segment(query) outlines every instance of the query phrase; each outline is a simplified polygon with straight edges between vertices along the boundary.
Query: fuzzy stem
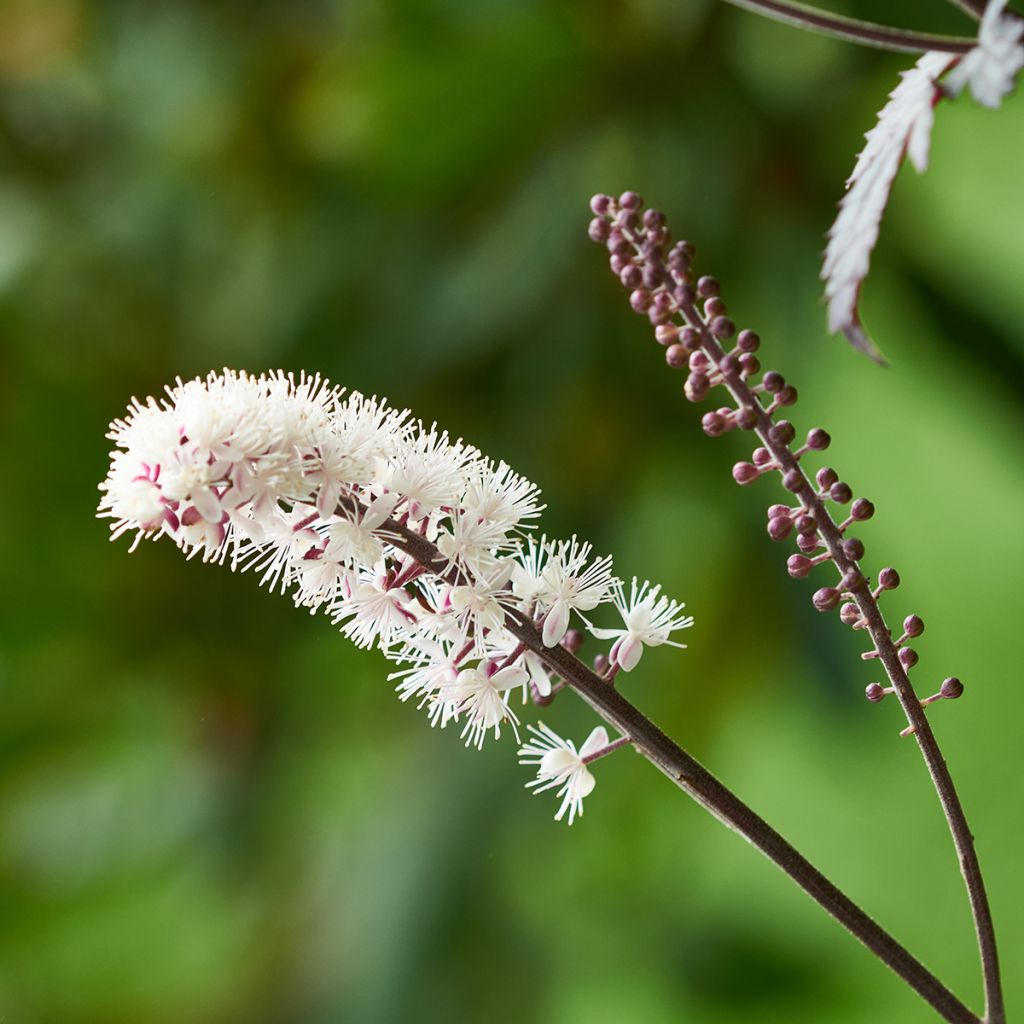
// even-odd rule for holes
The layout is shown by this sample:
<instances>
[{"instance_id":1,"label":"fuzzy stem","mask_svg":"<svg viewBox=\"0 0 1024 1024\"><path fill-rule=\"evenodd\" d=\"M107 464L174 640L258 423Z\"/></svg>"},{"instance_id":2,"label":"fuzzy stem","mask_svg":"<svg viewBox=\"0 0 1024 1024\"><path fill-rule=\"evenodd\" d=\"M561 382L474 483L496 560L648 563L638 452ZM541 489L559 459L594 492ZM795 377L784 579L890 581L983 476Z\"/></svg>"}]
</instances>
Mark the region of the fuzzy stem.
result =
<instances>
[{"instance_id":1,"label":"fuzzy stem","mask_svg":"<svg viewBox=\"0 0 1024 1024\"><path fill-rule=\"evenodd\" d=\"M853 589L852 595L908 721L910 730L915 735L950 829L969 899L980 955L985 995L985 1019L988 1024L1004 1024L1005 1016L994 927L972 835L950 773L924 711L898 655L898 651L875 598L860 572L858 563L844 554L842 534L825 503L800 466L787 445L773 441L770 432L772 424L768 414L737 370L721 370L724 350L711 333L693 302L680 304L680 311L690 324L701 332L701 347L722 373L724 383L738 404L753 410L757 417L756 434L778 464L783 474L799 473L799 487L793 492L803 506L814 518L831 557L841 574L855 573L861 584Z\"/></svg>"},{"instance_id":2,"label":"fuzzy stem","mask_svg":"<svg viewBox=\"0 0 1024 1024\"><path fill-rule=\"evenodd\" d=\"M585 699L604 721L618 730L647 760L730 829L738 833L771 860L822 907L925 999L949 1024L985 1024L904 947L807 860L795 848L688 753L682 749L605 680L560 645L545 647L540 633L529 617L515 610L505 610L506 628ZM391 544L416 560L438 578L455 587L472 581L468 574L451 563L430 541L395 520L388 520L380 529ZM342 497L340 508L361 513L365 507L354 497Z\"/></svg>"},{"instance_id":3,"label":"fuzzy stem","mask_svg":"<svg viewBox=\"0 0 1024 1024\"><path fill-rule=\"evenodd\" d=\"M959 54L965 53L976 45L976 39L916 32L854 19L824 11L792 0L725 0L735 6L793 26L813 31L835 38L891 51L916 53L938 51ZM963 0L962 5L974 14L972 0Z\"/></svg>"}]
</instances>

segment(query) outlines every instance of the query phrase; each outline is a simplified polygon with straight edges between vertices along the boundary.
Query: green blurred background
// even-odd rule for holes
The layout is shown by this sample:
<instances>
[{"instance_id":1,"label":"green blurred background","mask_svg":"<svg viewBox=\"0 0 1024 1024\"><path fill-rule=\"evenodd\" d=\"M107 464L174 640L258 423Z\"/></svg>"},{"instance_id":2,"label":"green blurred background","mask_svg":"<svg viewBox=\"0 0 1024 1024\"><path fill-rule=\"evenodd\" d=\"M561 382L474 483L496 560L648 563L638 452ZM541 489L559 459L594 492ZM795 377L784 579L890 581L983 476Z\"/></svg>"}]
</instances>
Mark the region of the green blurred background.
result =
<instances>
[{"instance_id":1,"label":"green blurred background","mask_svg":"<svg viewBox=\"0 0 1024 1024\"><path fill-rule=\"evenodd\" d=\"M636 188L698 245L698 268L718 275L737 321L762 333L765 361L800 386L795 423L833 431L832 463L880 512L862 531L871 571L895 563L905 584L884 602L895 623L914 610L928 621L915 676L923 694L955 672L968 693L930 711L968 810L995 906L1012 1017L1024 1011L1019 636L1024 375L1021 198L1024 96L988 113L966 99L939 107L930 173L900 176L865 295L865 318L894 366L884 372L825 334L817 272L824 235L864 132L909 59L827 42L705 0L568 3L561 0L364 0L186 3L11 0L0 5L0 400L7 499L0 506L0 1016L6 1022L535 1022L539 1024L932 1021L929 1010L765 861L630 754L603 763L585 817L570 830L551 821L556 801L528 795L511 740L470 752L390 694L383 661L244 577L182 559L172 545L111 546L93 513L106 463L108 420L170 380L221 367L311 369L437 420L542 485L549 533L580 532L616 556L619 573L657 578L697 616L687 652L651 651L624 686L635 701L738 791L976 1007L981 1001L971 929L954 855L923 767L893 704L867 705L859 638L809 605L817 580L791 581L762 527L775 484L737 490L728 468L749 452L744 438L704 439L699 418L585 233L590 193ZM930 30L970 30L949 4L903 4L903 23ZM544 719L580 740L595 723L584 705L563 696ZM891 3L864 0L845 11L892 21Z\"/></svg>"}]
</instances>

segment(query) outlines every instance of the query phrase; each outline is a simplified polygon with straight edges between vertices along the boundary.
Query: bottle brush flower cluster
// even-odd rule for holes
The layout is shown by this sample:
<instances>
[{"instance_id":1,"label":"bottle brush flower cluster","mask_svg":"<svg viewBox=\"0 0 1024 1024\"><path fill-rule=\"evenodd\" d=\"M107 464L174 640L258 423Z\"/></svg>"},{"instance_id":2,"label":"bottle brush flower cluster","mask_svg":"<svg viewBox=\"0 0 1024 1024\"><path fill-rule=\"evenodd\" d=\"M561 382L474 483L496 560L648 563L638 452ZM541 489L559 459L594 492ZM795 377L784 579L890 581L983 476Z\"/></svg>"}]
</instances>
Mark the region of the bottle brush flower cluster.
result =
<instances>
[{"instance_id":1,"label":"bottle brush flower cluster","mask_svg":"<svg viewBox=\"0 0 1024 1024\"><path fill-rule=\"evenodd\" d=\"M113 422L108 436L115 444L98 514L111 519L112 537L169 538L188 556L254 571L268 587L290 593L296 605L325 613L360 648L376 647L396 666L390 676L402 700L414 700L436 726L458 725L465 743L479 748L506 729L519 738L520 719L511 702L514 694L546 704L562 684L544 653L558 645L578 649L584 631L613 645L602 659L609 680L636 667L646 646L681 645L673 636L693 623L681 604L663 595L659 586L633 579L628 586L614 574L611 557L596 557L587 541L538 538L534 528L542 510L539 488L506 465L375 397L345 392L317 376L225 372L169 386L163 400L132 401L126 416ZM519 753L523 763L537 766L536 791L555 788L571 824L595 782L586 764L625 744L597 728L579 749L541 724ZM543 641L535 651L507 628L523 620L535 624ZM615 626L595 626L590 617L605 604L618 615Z\"/></svg>"}]
</instances>

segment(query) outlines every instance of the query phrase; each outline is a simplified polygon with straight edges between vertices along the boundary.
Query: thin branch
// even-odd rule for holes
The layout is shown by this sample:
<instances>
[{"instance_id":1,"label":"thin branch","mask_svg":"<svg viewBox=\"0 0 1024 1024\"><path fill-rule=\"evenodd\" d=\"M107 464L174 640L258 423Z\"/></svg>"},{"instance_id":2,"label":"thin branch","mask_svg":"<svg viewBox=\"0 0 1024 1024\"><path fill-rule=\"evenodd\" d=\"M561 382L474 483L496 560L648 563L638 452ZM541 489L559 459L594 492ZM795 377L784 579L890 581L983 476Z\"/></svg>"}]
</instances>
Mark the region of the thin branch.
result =
<instances>
[{"instance_id":1,"label":"thin branch","mask_svg":"<svg viewBox=\"0 0 1024 1024\"><path fill-rule=\"evenodd\" d=\"M526 615L510 609L506 614L506 628L559 675L609 724L626 736L639 753L731 830L735 831L768 857L814 900L925 999L949 1024L985 1024L918 960L837 887L766 822L604 680L562 646L546 647L536 626ZM392 545L403 551L430 572L453 586L469 582L469 575L452 564L429 540L391 519L380 528ZM363 506L354 498L342 497L341 506L362 514Z\"/></svg>"},{"instance_id":2,"label":"thin branch","mask_svg":"<svg viewBox=\"0 0 1024 1024\"><path fill-rule=\"evenodd\" d=\"M817 32L834 38L891 51L916 53L939 51L960 54L966 53L976 45L976 39L919 32L864 21L822 11L817 8L789 0L725 0L733 5L783 23ZM958 0L965 6L974 4L976 0Z\"/></svg>"}]
</instances>

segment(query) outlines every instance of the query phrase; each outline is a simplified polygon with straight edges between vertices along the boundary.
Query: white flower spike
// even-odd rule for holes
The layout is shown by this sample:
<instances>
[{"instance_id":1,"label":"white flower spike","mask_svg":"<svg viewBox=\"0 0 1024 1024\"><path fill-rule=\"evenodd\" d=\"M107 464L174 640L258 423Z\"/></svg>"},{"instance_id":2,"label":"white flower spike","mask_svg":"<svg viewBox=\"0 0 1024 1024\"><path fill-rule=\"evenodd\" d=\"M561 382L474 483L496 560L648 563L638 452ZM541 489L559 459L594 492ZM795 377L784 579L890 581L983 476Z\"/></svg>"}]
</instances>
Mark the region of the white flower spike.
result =
<instances>
[{"instance_id":1,"label":"white flower spike","mask_svg":"<svg viewBox=\"0 0 1024 1024\"><path fill-rule=\"evenodd\" d=\"M519 741L519 719L509 706L513 690L546 704L566 685L547 649L561 643L574 650L565 638L573 614L597 637L615 639L610 656L627 671L636 666L644 646L671 642L670 633L691 623L654 587L635 584L628 607L609 557L593 558L590 545L573 536L569 541L537 540L530 530L543 507L537 486L434 425L428 429L384 401L331 387L319 377L279 372L258 376L228 370L170 387L162 400L132 401L126 416L113 422L109 435L115 445L97 514L112 520L111 537L134 532L133 548L143 539L168 535L188 556L257 572L261 582L313 612L322 611L360 648L376 647L399 668L389 676L403 701L413 700L435 726L458 721L465 744L481 749L488 735L510 730ZM557 787L563 802L558 817L575 818L594 783L584 759L608 746L606 732L599 727L579 751L547 730L521 752L539 757L541 788ZM612 602L624 617L624 629L594 630L583 615ZM520 630L532 622L543 635L527 644Z\"/></svg>"}]
</instances>

